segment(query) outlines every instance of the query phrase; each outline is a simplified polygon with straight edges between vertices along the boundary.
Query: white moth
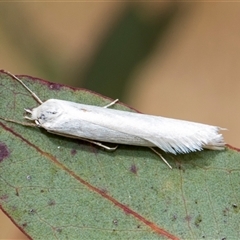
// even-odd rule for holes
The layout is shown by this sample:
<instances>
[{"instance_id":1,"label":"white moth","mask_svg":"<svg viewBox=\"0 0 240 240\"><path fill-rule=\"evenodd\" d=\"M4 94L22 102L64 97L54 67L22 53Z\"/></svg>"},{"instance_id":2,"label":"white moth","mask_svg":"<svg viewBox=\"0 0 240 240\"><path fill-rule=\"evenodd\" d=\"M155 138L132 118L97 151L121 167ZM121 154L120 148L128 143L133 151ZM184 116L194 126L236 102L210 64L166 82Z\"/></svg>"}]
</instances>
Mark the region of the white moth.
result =
<instances>
[{"instance_id":1,"label":"white moth","mask_svg":"<svg viewBox=\"0 0 240 240\"><path fill-rule=\"evenodd\" d=\"M104 107L95 106L55 99L50 99L44 102L33 92L18 78L10 73L6 72L24 86L40 104L38 107L31 109L24 109L29 116L25 116L26 120L34 121L34 125L45 129L49 132L55 134L71 138L83 139L110 150L117 149L108 147L99 142L106 142L149 147L160 156L169 167L172 168L167 162L153 147L157 147L166 152L175 154L180 153L185 153L203 150L201 149L223 150L225 145L223 137L219 132L221 128L214 126L198 123L162 117L111 109L107 108L118 102L116 100Z\"/></svg>"}]
</instances>

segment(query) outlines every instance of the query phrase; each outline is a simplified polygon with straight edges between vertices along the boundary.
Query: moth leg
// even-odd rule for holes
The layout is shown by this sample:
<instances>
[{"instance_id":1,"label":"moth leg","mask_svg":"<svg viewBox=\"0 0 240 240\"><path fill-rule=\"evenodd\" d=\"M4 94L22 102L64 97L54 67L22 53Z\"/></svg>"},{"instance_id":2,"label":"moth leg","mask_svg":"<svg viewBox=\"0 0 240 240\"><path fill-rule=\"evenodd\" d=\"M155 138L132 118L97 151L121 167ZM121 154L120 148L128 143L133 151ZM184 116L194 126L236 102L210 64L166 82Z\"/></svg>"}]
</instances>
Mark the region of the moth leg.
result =
<instances>
[{"instance_id":1,"label":"moth leg","mask_svg":"<svg viewBox=\"0 0 240 240\"><path fill-rule=\"evenodd\" d=\"M107 146L97 142L89 141L96 145L100 146L107 150L112 151L113 151L119 146L117 146L113 148ZM103 107L104 108L109 108L109 107L114 105L115 104L119 101L119 99L115 99L115 100Z\"/></svg>"},{"instance_id":2,"label":"moth leg","mask_svg":"<svg viewBox=\"0 0 240 240\"><path fill-rule=\"evenodd\" d=\"M78 137L71 135L60 133L54 131L50 131L48 130L49 133L51 133L62 136L70 138L79 139L84 141L89 142L96 145L101 147L109 151L113 151L117 149L118 146L114 147L110 147L98 142L91 140L79 137Z\"/></svg>"},{"instance_id":3,"label":"moth leg","mask_svg":"<svg viewBox=\"0 0 240 240\"><path fill-rule=\"evenodd\" d=\"M91 143L101 147L109 151L113 151L117 149L118 146L112 147L107 146L98 142L85 139L83 139L83 140Z\"/></svg>"},{"instance_id":4,"label":"moth leg","mask_svg":"<svg viewBox=\"0 0 240 240\"><path fill-rule=\"evenodd\" d=\"M12 122L20 125L27 126L35 127L38 126L34 123L28 123L24 122L26 123L18 121L12 119L4 118L0 117L0 119L1 119L8 122Z\"/></svg>"},{"instance_id":5,"label":"moth leg","mask_svg":"<svg viewBox=\"0 0 240 240\"><path fill-rule=\"evenodd\" d=\"M25 109L24 107L25 112L28 113L32 114L32 111L29 109Z\"/></svg>"},{"instance_id":6,"label":"moth leg","mask_svg":"<svg viewBox=\"0 0 240 240\"><path fill-rule=\"evenodd\" d=\"M110 147L95 141L89 140L82 138L82 140L86 141L101 147L109 151L113 151L117 149L118 146L114 147ZM103 108L107 108L114 105L115 103L119 101L119 99L115 99L115 100L105 106L103 106Z\"/></svg>"},{"instance_id":7,"label":"moth leg","mask_svg":"<svg viewBox=\"0 0 240 240\"><path fill-rule=\"evenodd\" d=\"M103 107L103 108L107 108L114 105L114 103L115 105L117 101L118 103L119 99L117 99L115 100Z\"/></svg>"},{"instance_id":8,"label":"moth leg","mask_svg":"<svg viewBox=\"0 0 240 240\"><path fill-rule=\"evenodd\" d=\"M157 151L152 147L149 147L152 151L158 155L169 168L172 169L171 165L167 162L167 160Z\"/></svg>"},{"instance_id":9,"label":"moth leg","mask_svg":"<svg viewBox=\"0 0 240 240\"><path fill-rule=\"evenodd\" d=\"M26 119L30 121L32 121L32 119L30 117L26 116L23 118Z\"/></svg>"}]
</instances>

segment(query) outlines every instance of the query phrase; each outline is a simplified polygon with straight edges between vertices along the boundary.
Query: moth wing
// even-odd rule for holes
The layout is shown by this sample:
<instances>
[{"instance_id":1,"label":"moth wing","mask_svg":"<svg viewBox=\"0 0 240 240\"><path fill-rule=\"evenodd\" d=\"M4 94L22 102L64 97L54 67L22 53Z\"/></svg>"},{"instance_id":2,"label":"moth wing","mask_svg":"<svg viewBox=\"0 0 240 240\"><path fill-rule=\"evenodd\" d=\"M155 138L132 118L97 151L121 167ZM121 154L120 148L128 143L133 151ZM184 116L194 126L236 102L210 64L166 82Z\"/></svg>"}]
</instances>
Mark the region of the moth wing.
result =
<instances>
[{"instance_id":1,"label":"moth wing","mask_svg":"<svg viewBox=\"0 0 240 240\"><path fill-rule=\"evenodd\" d=\"M225 144L222 136L219 132L220 128L204 124L180 120L148 115L137 113L102 108L100 107L90 106L94 116L92 116L89 121L109 129L140 138L167 152L175 153L186 153L191 151L202 150L202 148L218 149L223 149Z\"/></svg>"},{"instance_id":2,"label":"moth wing","mask_svg":"<svg viewBox=\"0 0 240 240\"><path fill-rule=\"evenodd\" d=\"M158 147L164 151L174 153L185 153L191 151L201 150L203 147L207 147L209 146L213 148L218 147L222 148L224 144L223 138L219 131L218 127L197 123L173 119L136 113L126 111L122 111L106 108L82 104L60 100L56 100L57 104L61 104L64 112L64 116L74 121L75 126L72 127L73 135L76 128L76 126L80 128L84 127L86 132L93 131L93 135L97 136L101 131L102 136L95 140L104 141L115 142L126 144L138 145L139 144L134 144L135 138L140 139L139 145L146 146L154 146ZM68 121L68 128L71 129L70 123ZM61 119L61 123L68 120ZM75 124L77 121L79 125ZM121 137L123 138L121 142Z\"/></svg>"}]
</instances>

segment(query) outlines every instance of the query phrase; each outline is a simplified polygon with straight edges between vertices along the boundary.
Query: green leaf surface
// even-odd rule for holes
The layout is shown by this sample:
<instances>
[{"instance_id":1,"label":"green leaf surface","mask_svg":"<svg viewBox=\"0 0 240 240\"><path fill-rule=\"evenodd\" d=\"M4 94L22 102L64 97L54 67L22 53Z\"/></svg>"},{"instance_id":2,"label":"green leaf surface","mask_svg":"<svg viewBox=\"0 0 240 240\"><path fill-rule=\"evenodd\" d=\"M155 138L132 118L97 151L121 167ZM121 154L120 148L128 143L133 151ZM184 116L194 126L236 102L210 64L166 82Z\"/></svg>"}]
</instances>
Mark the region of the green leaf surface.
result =
<instances>
[{"instance_id":1,"label":"green leaf surface","mask_svg":"<svg viewBox=\"0 0 240 240\"><path fill-rule=\"evenodd\" d=\"M170 169L149 148L126 146L121 145L115 152L108 152L94 145L80 140L61 137L48 133L43 129L25 126L0 120L0 207L25 234L34 239L195 239L240 239L239 213L240 205L240 155L238 151L228 148L224 151L205 151L176 156L162 153L174 169ZM24 108L31 108L37 106L36 102L24 88L16 81L2 72L0 76L0 116L23 122ZM110 102L111 100L85 90L71 88L26 76L21 78L43 101L52 98L62 99L82 103L103 106ZM133 111L122 104L115 104L114 108Z\"/></svg>"}]
</instances>

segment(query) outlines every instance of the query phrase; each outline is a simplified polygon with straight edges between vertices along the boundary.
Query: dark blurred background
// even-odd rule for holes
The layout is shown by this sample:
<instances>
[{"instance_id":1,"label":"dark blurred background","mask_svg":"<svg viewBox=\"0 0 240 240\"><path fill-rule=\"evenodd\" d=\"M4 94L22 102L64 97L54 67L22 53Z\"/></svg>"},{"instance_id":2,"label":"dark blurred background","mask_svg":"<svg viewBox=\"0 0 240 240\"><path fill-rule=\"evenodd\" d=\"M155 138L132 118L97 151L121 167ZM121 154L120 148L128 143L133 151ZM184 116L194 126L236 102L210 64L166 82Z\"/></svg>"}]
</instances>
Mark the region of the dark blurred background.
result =
<instances>
[{"instance_id":1,"label":"dark blurred background","mask_svg":"<svg viewBox=\"0 0 240 240\"><path fill-rule=\"evenodd\" d=\"M123 102L142 112L152 114L222 126L230 129L225 132L226 142L236 147L240 147L239 139L240 131L238 110L240 106L239 82L240 70L240 3L213 3L201 2L196 3L170 2L161 3L95 2L77 3L55 2L0 3L0 68L10 71L15 74L22 74L41 78L46 80L89 89L113 98L118 98ZM0 239L20 239L27 238L20 233L3 213L0 217Z\"/></svg>"}]
</instances>

